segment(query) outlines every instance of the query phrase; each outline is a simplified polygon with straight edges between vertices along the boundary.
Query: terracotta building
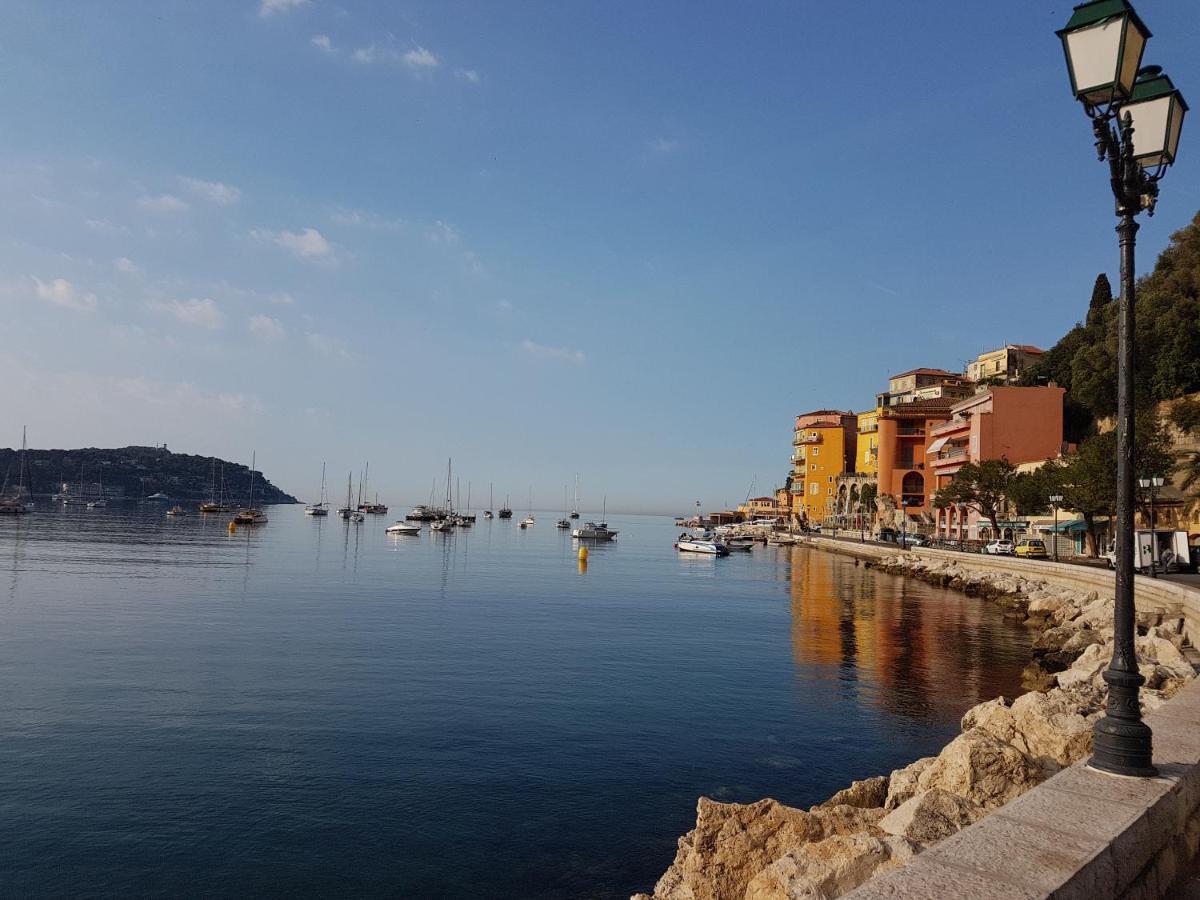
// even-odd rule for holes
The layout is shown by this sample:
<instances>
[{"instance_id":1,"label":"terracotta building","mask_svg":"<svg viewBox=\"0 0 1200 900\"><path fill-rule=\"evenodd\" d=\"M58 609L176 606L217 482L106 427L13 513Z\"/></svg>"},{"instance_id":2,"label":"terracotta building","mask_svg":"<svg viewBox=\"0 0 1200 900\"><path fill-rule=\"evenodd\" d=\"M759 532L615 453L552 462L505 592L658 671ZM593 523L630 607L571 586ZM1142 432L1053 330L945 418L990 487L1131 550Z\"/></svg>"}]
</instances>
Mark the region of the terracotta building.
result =
<instances>
[{"instance_id":1,"label":"terracotta building","mask_svg":"<svg viewBox=\"0 0 1200 900\"><path fill-rule=\"evenodd\" d=\"M932 429L949 419L953 401L947 397L901 403L882 408L878 421L878 451L877 464L878 492L881 498L888 498L897 508L906 507L910 516L919 519L930 512L935 483L926 467L926 452Z\"/></svg>"},{"instance_id":2,"label":"terracotta building","mask_svg":"<svg viewBox=\"0 0 1200 900\"><path fill-rule=\"evenodd\" d=\"M853 471L857 444L857 416L851 411L819 410L796 416L794 428L791 487L793 523L819 523L835 513L838 477L844 472Z\"/></svg>"},{"instance_id":3,"label":"terracotta building","mask_svg":"<svg viewBox=\"0 0 1200 900\"><path fill-rule=\"evenodd\" d=\"M1013 465L1042 461L1059 456L1063 449L1063 388L1051 385L1043 387L995 386L953 406L949 419L932 427L926 452L931 485L934 490L949 483L964 463L1006 458ZM955 539L976 539L994 536L981 534L977 513L949 508L937 512L936 522L939 535Z\"/></svg>"}]
</instances>

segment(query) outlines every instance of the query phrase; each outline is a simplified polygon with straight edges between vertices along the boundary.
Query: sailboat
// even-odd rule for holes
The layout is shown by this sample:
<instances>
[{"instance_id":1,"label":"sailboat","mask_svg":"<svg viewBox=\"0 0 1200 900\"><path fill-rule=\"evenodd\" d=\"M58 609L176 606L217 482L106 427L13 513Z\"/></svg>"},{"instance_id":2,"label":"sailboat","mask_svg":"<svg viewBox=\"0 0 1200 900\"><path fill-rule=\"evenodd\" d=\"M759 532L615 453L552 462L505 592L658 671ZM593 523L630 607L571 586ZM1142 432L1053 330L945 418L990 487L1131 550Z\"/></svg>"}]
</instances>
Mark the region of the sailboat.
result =
<instances>
[{"instance_id":1,"label":"sailboat","mask_svg":"<svg viewBox=\"0 0 1200 900\"><path fill-rule=\"evenodd\" d=\"M232 520L233 524L244 525L256 525L268 523L268 517L260 510L254 507L254 481L256 465L256 451L252 456L252 462L250 474L249 502L247 506L237 511Z\"/></svg>"},{"instance_id":2,"label":"sailboat","mask_svg":"<svg viewBox=\"0 0 1200 900\"><path fill-rule=\"evenodd\" d=\"M104 508L108 505L104 494L102 478L103 476L103 469L100 469L98 476L98 496L94 499L86 503L88 509ZM82 476L81 478L81 492L82 490Z\"/></svg>"},{"instance_id":3,"label":"sailboat","mask_svg":"<svg viewBox=\"0 0 1200 900\"><path fill-rule=\"evenodd\" d=\"M561 529L571 529L571 524L568 518L564 517L559 519L556 523L556 528ZM566 485L564 485L564 508L566 505L566 500L567 490Z\"/></svg>"},{"instance_id":4,"label":"sailboat","mask_svg":"<svg viewBox=\"0 0 1200 900\"><path fill-rule=\"evenodd\" d=\"M451 484L452 459L448 459L446 486L446 500L445 513L444 517L437 520L431 526L431 530L442 532L448 532L453 529L458 522L454 512L453 498Z\"/></svg>"},{"instance_id":5,"label":"sailboat","mask_svg":"<svg viewBox=\"0 0 1200 900\"><path fill-rule=\"evenodd\" d=\"M508 495L506 495L505 502L498 512L498 518L503 519L512 519L513 512L509 505L509 500Z\"/></svg>"},{"instance_id":6,"label":"sailboat","mask_svg":"<svg viewBox=\"0 0 1200 900\"><path fill-rule=\"evenodd\" d=\"M574 501L572 509L569 515L569 519L576 520L580 518L579 507L578 487L579 477L578 473L576 473L575 480Z\"/></svg>"},{"instance_id":7,"label":"sailboat","mask_svg":"<svg viewBox=\"0 0 1200 900\"><path fill-rule=\"evenodd\" d=\"M389 511L387 505L383 504L378 501L378 493L376 493L374 503L368 500L364 501L363 496L368 494L369 490L369 462L367 462L363 479L360 485L360 497L357 509L361 512L375 514L385 514Z\"/></svg>"},{"instance_id":8,"label":"sailboat","mask_svg":"<svg viewBox=\"0 0 1200 900\"><path fill-rule=\"evenodd\" d=\"M477 518L475 514L471 512L471 483L469 480L468 485L468 498L465 512L460 513L459 518L459 524L469 527L474 524Z\"/></svg>"},{"instance_id":9,"label":"sailboat","mask_svg":"<svg viewBox=\"0 0 1200 900\"><path fill-rule=\"evenodd\" d=\"M493 519L493 514L492 510L493 504L493 495L492 484L489 482L489 507L484 512L484 519Z\"/></svg>"},{"instance_id":10,"label":"sailboat","mask_svg":"<svg viewBox=\"0 0 1200 900\"><path fill-rule=\"evenodd\" d=\"M347 495L345 505L337 511L339 516L344 519L349 519L355 511L351 504L352 474L348 473L347 490Z\"/></svg>"},{"instance_id":11,"label":"sailboat","mask_svg":"<svg viewBox=\"0 0 1200 900\"><path fill-rule=\"evenodd\" d=\"M222 461L220 479L220 487L218 492L218 486L216 465L218 461L213 457L210 479L210 498L208 502L200 504L199 509L203 513L213 513L230 511L230 505L225 501L224 465Z\"/></svg>"},{"instance_id":12,"label":"sailboat","mask_svg":"<svg viewBox=\"0 0 1200 900\"><path fill-rule=\"evenodd\" d=\"M32 492L25 483L25 468L27 451L26 446L26 432L23 426L21 455L18 466L18 482L13 494L9 495L7 483L7 472L5 478L4 486L0 493L0 515L14 515L30 513L35 508L31 500Z\"/></svg>"},{"instance_id":13,"label":"sailboat","mask_svg":"<svg viewBox=\"0 0 1200 900\"><path fill-rule=\"evenodd\" d=\"M527 516L521 520L519 527L523 529L531 527L535 524L535 519L532 513L532 488L529 492L528 511Z\"/></svg>"},{"instance_id":14,"label":"sailboat","mask_svg":"<svg viewBox=\"0 0 1200 900\"><path fill-rule=\"evenodd\" d=\"M328 504L326 494L326 466L323 461L320 500L318 503L306 506L305 511L305 515L322 517L328 515Z\"/></svg>"}]
</instances>

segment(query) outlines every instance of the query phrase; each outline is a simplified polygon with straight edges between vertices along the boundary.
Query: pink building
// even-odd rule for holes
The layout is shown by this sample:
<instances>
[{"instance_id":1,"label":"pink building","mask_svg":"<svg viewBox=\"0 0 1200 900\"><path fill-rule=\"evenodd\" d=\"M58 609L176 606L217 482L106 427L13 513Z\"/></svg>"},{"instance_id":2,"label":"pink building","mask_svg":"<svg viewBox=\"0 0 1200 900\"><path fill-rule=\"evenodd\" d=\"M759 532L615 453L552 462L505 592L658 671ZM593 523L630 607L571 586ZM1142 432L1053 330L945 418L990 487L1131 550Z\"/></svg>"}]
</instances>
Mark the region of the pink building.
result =
<instances>
[{"instance_id":1,"label":"pink building","mask_svg":"<svg viewBox=\"0 0 1200 900\"><path fill-rule=\"evenodd\" d=\"M996 386L953 405L950 420L932 428L926 450L928 465L935 487L945 487L965 462L1004 459L1015 465L1046 460L1059 456L1063 448L1063 388L1051 385L1043 387L1020 387ZM979 516L972 510L948 508L936 511L937 534L950 539L981 539ZM984 518L983 529L991 529Z\"/></svg>"}]
</instances>

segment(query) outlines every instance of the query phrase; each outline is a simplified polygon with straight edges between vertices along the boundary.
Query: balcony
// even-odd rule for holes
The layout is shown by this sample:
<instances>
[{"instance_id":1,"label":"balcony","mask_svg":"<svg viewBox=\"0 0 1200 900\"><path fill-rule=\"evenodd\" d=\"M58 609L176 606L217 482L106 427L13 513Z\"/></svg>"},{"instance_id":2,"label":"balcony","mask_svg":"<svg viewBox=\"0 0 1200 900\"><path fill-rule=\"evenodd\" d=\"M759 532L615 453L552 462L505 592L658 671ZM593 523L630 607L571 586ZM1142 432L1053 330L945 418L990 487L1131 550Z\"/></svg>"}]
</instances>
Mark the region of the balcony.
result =
<instances>
[{"instance_id":1,"label":"balcony","mask_svg":"<svg viewBox=\"0 0 1200 900\"><path fill-rule=\"evenodd\" d=\"M859 434L865 434L874 433L878 432L878 423L868 426L861 426L857 429Z\"/></svg>"},{"instance_id":2,"label":"balcony","mask_svg":"<svg viewBox=\"0 0 1200 900\"><path fill-rule=\"evenodd\" d=\"M818 433L816 434L798 434L794 439L793 444L797 446L800 445L822 443L822 436Z\"/></svg>"},{"instance_id":3,"label":"balcony","mask_svg":"<svg viewBox=\"0 0 1200 900\"><path fill-rule=\"evenodd\" d=\"M925 429L921 427L904 426L897 429L897 435L904 437L923 437L926 433Z\"/></svg>"},{"instance_id":4,"label":"balcony","mask_svg":"<svg viewBox=\"0 0 1200 900\"><path fill-rule=\"evenodd\" d=\"M936 455L935 460L939 462L964 458L968 455L965 447L957 447L943 450Z\"/></svg>"}]
</instances>

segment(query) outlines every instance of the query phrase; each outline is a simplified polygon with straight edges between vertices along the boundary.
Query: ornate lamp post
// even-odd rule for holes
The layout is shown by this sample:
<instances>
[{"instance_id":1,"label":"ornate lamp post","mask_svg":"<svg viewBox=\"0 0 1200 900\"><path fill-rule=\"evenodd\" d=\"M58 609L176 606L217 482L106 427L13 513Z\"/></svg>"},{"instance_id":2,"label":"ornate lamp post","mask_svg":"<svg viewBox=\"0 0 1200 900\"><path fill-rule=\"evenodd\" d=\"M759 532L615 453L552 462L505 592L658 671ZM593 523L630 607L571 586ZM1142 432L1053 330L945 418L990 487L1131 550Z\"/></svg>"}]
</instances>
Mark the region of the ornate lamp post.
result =
<instances>
[{"instance_id":1,"label":"ornate lamp post","mask_svg":"<svg viewBox=\"0 0 1200 900\"><path fill-rule=\"evenodd\" d=\"M1073 92L1093 124L1099 160L1109 163L1111 185L1115 199L1121 260L1118 364L1116 585L1113 658L1103 677L1109 687L1106 715L1095 725L1092 767L1108 773L1131 776L1153 776L1151 729L1140 719L1139 689L1144 680L1138 672L1134 645L1135 621L1133 572L1134 482L1134 298L1136 216L1144 210L1153 215L1159 181L1174 161L1187 104L1158 66L1141 67L1142 54L1151 35L1127 0L1093 0L1076 6L1068 23L1058 34L1063 43Z\"/></svg>"},{"instance_id":2,"label":"ornate lamp post","mask_svg":"<svg viewBox=\"0 0 1200 900\"><path fill-rule=\"evenodd\" d=\"M1058 543L1058 534L1057 530L1058 522L1058 512L1064 496L1060 494L1051 494L1048 499L1053 508L1054 520L1054 526L1052 532L1053 536L1054 554L1054 560L1059 562Z\"/></svg>"},{"instance_id":3,"label":"ornate lamp post","mask_svg":"<svg viewBox=\"0 0 1200 900\"><path fill-rule=\"evenodd\" d=\"M1140 488L1148 493L1150 506L1151 558L1150 573L1152 578L1156 578L1156 568L1159 560L1158 543L1156 532L1155 502L1159 491L1164 483L1164 477L1155 475L1150 477L1137 479Z\"/></svg>"}]
</instances>

